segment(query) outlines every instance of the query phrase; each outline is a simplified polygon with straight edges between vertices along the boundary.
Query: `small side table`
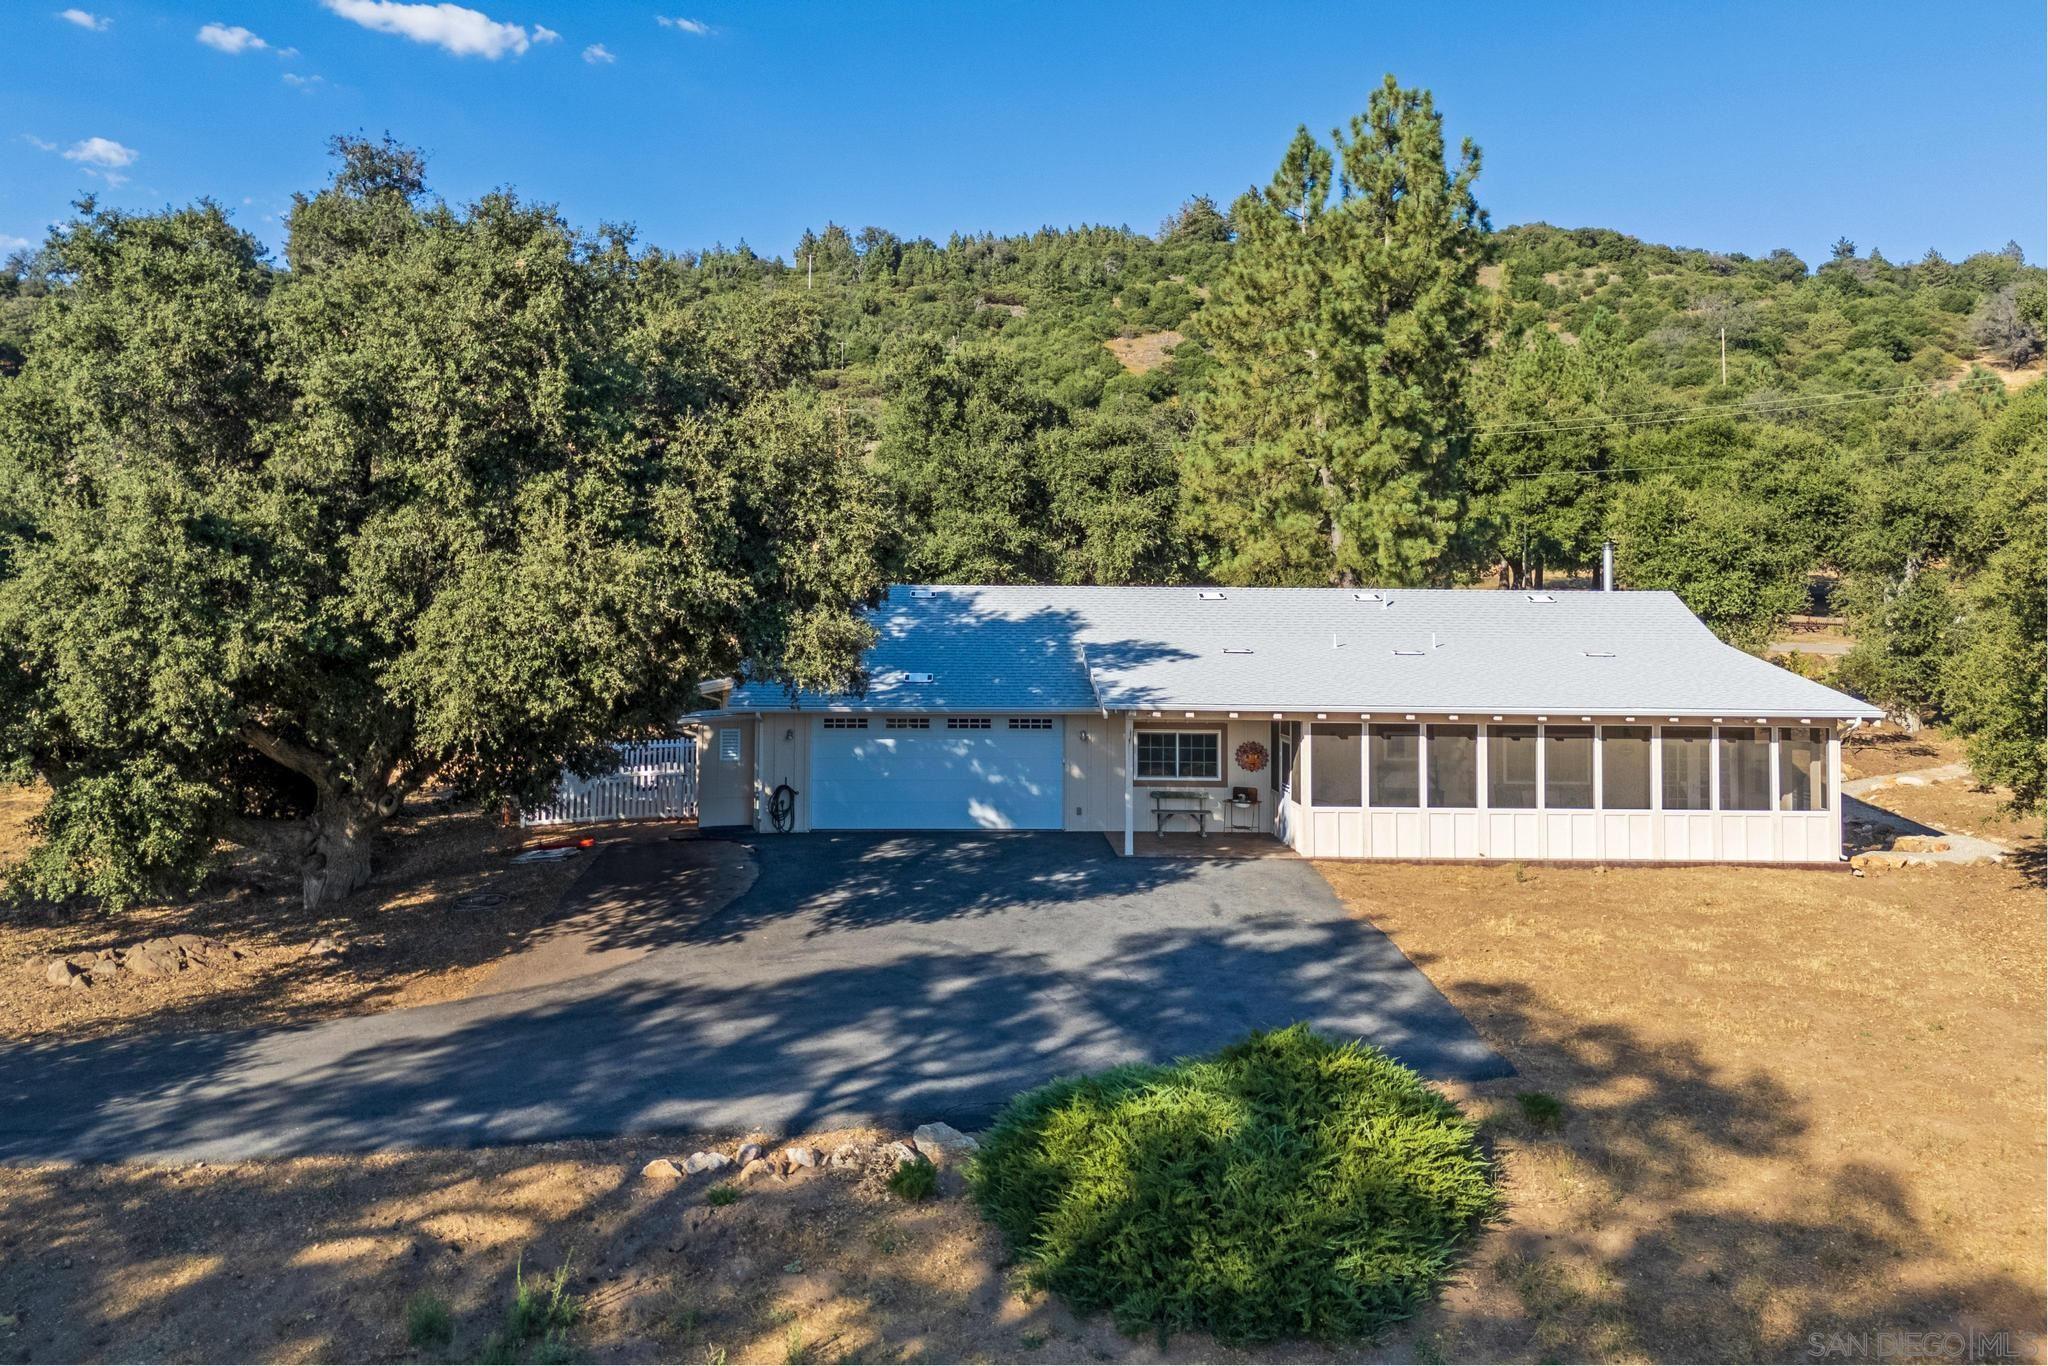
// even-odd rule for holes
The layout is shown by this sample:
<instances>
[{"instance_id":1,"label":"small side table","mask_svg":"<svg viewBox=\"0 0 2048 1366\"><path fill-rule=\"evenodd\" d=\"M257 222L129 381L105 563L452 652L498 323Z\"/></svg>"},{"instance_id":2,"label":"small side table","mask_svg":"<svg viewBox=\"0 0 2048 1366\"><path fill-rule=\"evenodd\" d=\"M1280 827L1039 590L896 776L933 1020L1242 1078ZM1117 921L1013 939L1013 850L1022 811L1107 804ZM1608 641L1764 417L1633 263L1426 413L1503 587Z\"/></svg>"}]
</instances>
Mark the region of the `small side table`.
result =
<instances>
[{"instance_id":1,"label":"small side table","mask_svg":"<svg viewBox=\"0 0 2048 1366\"><path fill-rule=\"evenodd\" d=\"M1256 795L1249 799L1235 798L1230 802L1230 830L1256 832L1260 827L1259 818L1260 810Z\"/></svg>"}]
</instances>

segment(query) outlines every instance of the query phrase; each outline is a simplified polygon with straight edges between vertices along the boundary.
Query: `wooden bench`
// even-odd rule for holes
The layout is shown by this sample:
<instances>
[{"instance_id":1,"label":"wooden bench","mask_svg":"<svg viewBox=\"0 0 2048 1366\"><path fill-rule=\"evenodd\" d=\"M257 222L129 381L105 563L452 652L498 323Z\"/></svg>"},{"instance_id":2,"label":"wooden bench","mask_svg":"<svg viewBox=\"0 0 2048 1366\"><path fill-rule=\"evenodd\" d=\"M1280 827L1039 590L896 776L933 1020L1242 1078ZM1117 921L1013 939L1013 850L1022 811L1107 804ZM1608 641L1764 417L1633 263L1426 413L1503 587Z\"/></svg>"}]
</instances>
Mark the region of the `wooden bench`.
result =
<instances>
[{"instance_id":1,"label":"wooden bench","mask_svg":"<svg viewBox=\"0 0 2048 1366\"><path fill-rule=\"evenodd\" d=\"M1194 822L1198 834L1206 838L1206 825L1210 814L1207 797L1198 792L1161 790L1152 792L1151 797L1155 819L1155 833L1164 834L1169 821L1177 817L1188 818Z\"/></svg>"}]
</instances>

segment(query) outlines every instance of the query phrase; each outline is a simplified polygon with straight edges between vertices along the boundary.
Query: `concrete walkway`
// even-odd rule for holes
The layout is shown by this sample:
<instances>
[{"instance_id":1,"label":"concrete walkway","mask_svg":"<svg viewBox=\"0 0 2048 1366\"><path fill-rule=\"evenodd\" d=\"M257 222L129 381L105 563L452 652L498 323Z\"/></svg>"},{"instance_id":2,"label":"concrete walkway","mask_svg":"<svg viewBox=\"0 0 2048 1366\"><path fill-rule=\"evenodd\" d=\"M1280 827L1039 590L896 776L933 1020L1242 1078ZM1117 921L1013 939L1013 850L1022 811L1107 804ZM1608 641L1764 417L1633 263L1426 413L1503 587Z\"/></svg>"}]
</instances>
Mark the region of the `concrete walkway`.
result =
<instances>
[{"instance_id":1,"label":"concrete walkway","mask_svg":"<svg viewBox=\"0 0 2048 1366\"><path fill-rule=\"evenodd\" d=\"M977 1128L1016 1093L1059 1074L1206 1051L1253 1028L1306 1020L1334 1034L1371 1040L1432 1077L1481 1079L1510 1071L1392 942L1349 914L1307 862L1116 859L1098 835L813 835L745 840L759 875L745 895L701 919L687 905L634 922L663 941L621 968L557 984L294 1029L17 1045L0 1052L0 1159L206 1159L497 1143L673 1130L790 1132L831 1123L911 1124L937 1118ZM657 912L679 848L658 843L606 849L584 883Z\"/></svg>"},{"instance_id":2,"label":"concrete walkway","mask_svg":"<svg viewBox=\"0 0 2048 1366\"><path fill-rule=\"evenodd\" d=\"M1971 769L1961 762L1849 780L1842 784L1845 823L1865 826L1892 839L1892 847L1855 854L1850 863L1858 868L1876 864L1895 866L1918 866L2003 862L2012 851L2002 843L1975 835L1943 831L1891 811L1871 799L1887 790L1902 786L1922 786L1972 778Z\"/></svg>"}]
</instances>

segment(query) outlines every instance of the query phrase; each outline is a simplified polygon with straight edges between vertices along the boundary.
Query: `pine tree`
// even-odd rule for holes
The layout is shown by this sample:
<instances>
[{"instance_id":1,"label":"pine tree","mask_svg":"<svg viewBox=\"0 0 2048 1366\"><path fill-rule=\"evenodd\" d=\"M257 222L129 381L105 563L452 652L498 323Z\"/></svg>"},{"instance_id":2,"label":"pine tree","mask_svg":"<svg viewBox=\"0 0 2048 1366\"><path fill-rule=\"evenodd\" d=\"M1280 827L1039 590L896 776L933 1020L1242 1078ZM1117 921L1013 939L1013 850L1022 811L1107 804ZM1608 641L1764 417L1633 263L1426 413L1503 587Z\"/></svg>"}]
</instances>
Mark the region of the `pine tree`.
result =
<instances>
[{"instance_id":1,"label":"pine tree","mask_svg":"<svg viewBox=\"0 0 2048 1366\"><path fill-rule=\"evenodd\" d=\"M1483 338L1477 275L1489 225L1473 196L1479 151L1467 141L1454 171L1446 162L1442 123L1427 92L1403 90L1390 75L1332 150L1300 128L1269 187L1240 197L1231 214L1240 238L1201 323L1218 365L1188 462L1186 516L1211 577L1247 582L1426 582L1448 574L1462 511L1457 468L1465 444L1464 375Z\"/></svg>"}]
</instances>

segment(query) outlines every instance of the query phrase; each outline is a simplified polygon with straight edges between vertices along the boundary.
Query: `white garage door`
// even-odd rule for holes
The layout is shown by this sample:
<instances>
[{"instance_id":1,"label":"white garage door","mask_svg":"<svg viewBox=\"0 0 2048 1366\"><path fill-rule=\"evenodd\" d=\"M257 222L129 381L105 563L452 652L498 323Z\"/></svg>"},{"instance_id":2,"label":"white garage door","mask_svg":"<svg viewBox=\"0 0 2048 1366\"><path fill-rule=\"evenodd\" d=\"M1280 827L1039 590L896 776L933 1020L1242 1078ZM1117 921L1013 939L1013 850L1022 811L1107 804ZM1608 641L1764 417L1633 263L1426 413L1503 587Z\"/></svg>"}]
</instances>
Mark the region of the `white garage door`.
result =
<instances>
[{"instance_id":1,"label":"white garage door","mask_svg":"<svg viewBox=\"0 0 2048 1366\"><path fill-rule=\"evenodd\" d=\"M816 829L1060 829L1062 820L1063 731L1058 717L951 717L892 718L876 717L817 717L812 738L810 825Z\"/></svg>"}]
</instances>

